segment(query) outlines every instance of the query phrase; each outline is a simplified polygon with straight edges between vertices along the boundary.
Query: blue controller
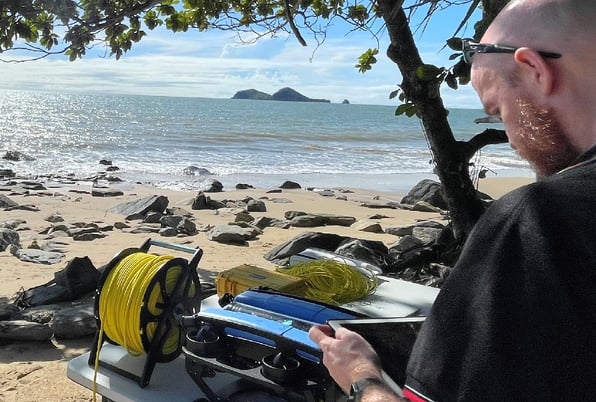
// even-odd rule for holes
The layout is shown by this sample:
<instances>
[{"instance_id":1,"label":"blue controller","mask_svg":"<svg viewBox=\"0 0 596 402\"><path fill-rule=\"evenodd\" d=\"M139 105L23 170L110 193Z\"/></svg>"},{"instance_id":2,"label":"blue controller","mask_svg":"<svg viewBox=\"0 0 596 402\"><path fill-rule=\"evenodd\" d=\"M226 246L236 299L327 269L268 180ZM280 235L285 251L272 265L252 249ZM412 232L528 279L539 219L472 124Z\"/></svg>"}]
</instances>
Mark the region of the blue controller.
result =
<instances>
[{"instance_id":1,"label":"blue controller","mask_svg":"<svg viewBox=\"0 0 596 402\"><path fill-rule=\"evenodd\" d=\"M308 336L308 331L312 325L325 323L332 319L350 319L362 316L357 313L338 307L294 296L263 290L248 290L238 295L228 304L222 308L208 308L194 315L194 319L208 324L211 323L224 328L224 333L228 336L253 342L279 349L288 349L302 357L319 361L320 349Z\"/></svg>"}]
</instances>

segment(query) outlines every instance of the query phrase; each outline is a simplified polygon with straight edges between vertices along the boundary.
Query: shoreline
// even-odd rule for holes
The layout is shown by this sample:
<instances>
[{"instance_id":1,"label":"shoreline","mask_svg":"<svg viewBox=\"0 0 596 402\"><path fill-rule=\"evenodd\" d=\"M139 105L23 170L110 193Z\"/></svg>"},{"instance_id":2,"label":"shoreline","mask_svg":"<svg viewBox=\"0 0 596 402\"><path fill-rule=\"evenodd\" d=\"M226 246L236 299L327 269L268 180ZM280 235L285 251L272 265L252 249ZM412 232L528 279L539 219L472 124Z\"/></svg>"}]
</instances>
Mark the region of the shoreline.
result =
<instances>
[{"instance_id":1,"label":"shoreline","mask_svg":"<svg viewBox=\"0 0 596 402\"><path fill-rule=\"evenodd\" d=\"M22 246L26 247L34 241L41 243L52 240L66 243L66 258L58 264L48 265L21 262L7 250L0 253L0 297L10 297L21 288L26 289L46 283L74 257L88 256L97 268L105 264L126 247L138 247L150 236L164 241L202 247L204 254L198 266L201 274L213 278L218 272L243 264L250 264L272 269L273 264L262 258L269 250L306 231L325 232L381 241L389 246L399 239L394 235L359 231L349 227L334 226L284 229L268 227L255 239L242 246L223 244L208 240L205 232L183 237L161 238L156 234L136 234L114 229L103 238L90 241L75 241L67 237L50 238L40 233L52 224L45 219L56 213L64 218L65 223L88 222L111 224L124 221L124 216L108 212L113 206L152 195L165 195L169 201L169 207L179 207L192 213L198 225L216 225L234 221L234 213L226 211L216 213L212 210L191 210L190 204L198 191L176 191L129 183L109 185L116 188L122 186L124 195L114 197L94 197L87 193L93 183L50 186L41 193L16 194L4 191L0 193L22 205L35 205L38 211L18 210L3 211L2 221L21 219L26 222L18 232ZM66 367L68 360L88 351L93 339L80 338L71 340L54 340L50 342L0 342L0 401L50 402L57 401L92 401L92 392L66 378ZM244 190L230 190L217 193L206 193L212 200L236 200L251 197L265 200L267 211L250 215L282 218L287 210L353 216L358 220L378 220L383 227L409 225L420 219L443 220L441 214L389 209L380 210L361 207L361 201L375 199L399 201L407 193L352 189L350 193L342 193L346 200L323 196L316 192L302 189L288 190L273 194L266 192L270 189L256 188ZM529 178L515 178L481 179L479 189L495 198L521 185L534 181ZM272 198L283 198L290 202L279 203L272 202ZM370 219L374 214L385 217Z\"/></svg>"}]
</instances>

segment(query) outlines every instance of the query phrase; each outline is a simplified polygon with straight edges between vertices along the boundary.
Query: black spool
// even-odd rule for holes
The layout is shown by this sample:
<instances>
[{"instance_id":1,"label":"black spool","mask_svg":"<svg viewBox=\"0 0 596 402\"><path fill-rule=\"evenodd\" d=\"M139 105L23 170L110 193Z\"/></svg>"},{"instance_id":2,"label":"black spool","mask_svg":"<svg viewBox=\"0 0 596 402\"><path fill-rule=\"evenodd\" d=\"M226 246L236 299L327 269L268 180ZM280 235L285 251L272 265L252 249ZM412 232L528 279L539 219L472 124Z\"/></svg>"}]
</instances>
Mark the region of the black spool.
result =
<instances>
[{"instance_id":1,"label":"black spool","mask_svg":"<svg viewBox=\"0 0 596 402\"><path fill-rule=\"evenodd\" d=\"M99 365L135 381L142 387L148 386L155 364L168 362L173 360L180 355L184 341L184 332L180 327L178 319L184 315L193 314L200 310L201 296L201 287L196 268L202 255L202 250L155 241L149 239L139 248L127 248L118 253L105 267L98 282L95 297L94 310L97 328L95 337L90 353L88 364L94 366L98 357L98 342L100 338L112 344L117 345L102 329L101 318L99 312L100 301L102 290L111 271L125 258L136 253L147 253L151 245L193 253L193 257L190 262L181 258L173 258L165 262L151 280L147 289L153 289L159 284L162 299L161 314L152 314L145 308L141 309L141 339L146 356L143 372L140 376L99 360ZM179 267L181 271L173 288L169 294L166 283L168 270ZM167 353L163 351L165 343L170 337L173 331L179 331L176 350ZM148 325L154 322L158 323L150 340L147 331ZM151 292L146 292L143 297L143 302L146 307ZM194 295L189 298L190 287L194 285Z\"/></svg>"}]
</instances>

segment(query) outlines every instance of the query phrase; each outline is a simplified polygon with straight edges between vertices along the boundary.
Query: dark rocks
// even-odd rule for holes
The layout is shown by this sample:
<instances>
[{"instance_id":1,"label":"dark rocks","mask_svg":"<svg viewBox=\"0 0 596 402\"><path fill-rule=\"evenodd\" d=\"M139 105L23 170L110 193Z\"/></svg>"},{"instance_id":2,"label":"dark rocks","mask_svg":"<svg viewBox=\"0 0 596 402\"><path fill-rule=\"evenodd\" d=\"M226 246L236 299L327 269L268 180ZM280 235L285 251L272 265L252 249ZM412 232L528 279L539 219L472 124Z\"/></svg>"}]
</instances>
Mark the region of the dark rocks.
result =
<instances>
[{"instance_id":1,"label":"dark rocks","mask_svg":"<svg viewBox=\"0 0 596 402\"><path fill-rule=\"evenodd\" d=\"M368 200L370 201L365 201L361 202L361 206L373 209L398 209L403 207L400 203L393 201L388 201Z\"/></svg>"},{"instance_id":2,"label":"dark rocks","mask_svg":"<svg viewBox=\"0 0 596 402\"><path fill-rule=\"evenodd\" d=\"M142 219L143 223L160 223L161 218L163 217L163 214L159 212L151 211L146 214L144 218Z\"/></svg>"},{"instance_id":3,"label":"dark rocks","mask_svg":"<svg viewBox=\"0 0 596 402\"><path fill-rule=\"evenodd\" d=\"M350 227L356 230L365 232L378 233L384 233L384 231L380 224L376 222L366 221L358 221L351 225Z\"/></svg>"},{"instance_id":4,"label":"dark rocks","mask_svg":"<svg viewBox=\"0 0 596 402\"><path fill-rule=\"evenodd\" d=\"M387 247L382 242L376 241L350 238L352 239L342 241L342 243L333 251L337 254L343 256L368 263L381 268L382 269L388 265L388 260L387 256L388 252Z\"/></svg>"},{"instance_id":5,"label":"dark rocks","mask_svg":"<svg viewBox=\"0 0 596 402\"><path fill-rule=\"evenodd\" d=\"M18 207L19 204L8 197L2 194L0 194L0 208L11 208Z\"/></svg>"},{"instance_id":6,"label":"dark rocks","mask_svg":"<svg viewBox=\"0 0 596 402\"><path fill-rule=\"evenodd\" d=\"M244 223L250 223L256 220L255 219L255 218L247 212L243 211L242 211L237 214L236 214L234 222L237 223L243 222Z\"/></svg>"},{"instance_id":7,"label":"dark rocks","mask_svg":"<svg viewBox=\"0 0 596 402\"><path fill-rule=\"evenodd\" d=\"M282 204L293 203L293 201L287 198L272 198L271 197L270 202L275 203Z\"/></svg>"},{"instance_id":8,"label":"dark rocks","mask_svg":"<svg viewBox=\"0 0 596 402\"><path fill-rule=\"evenodd\" d=\"M269 251L264 257L267 260L272 261L280 265L285 265L288 258L301 252L307 249L320 249L329 251L338 255L358 260L363 262L368 263L383 269L387 267L387 248L382 242L369 240L357 239L333 234L312 232L306 232L285 243L282 244Z\"/></svg>"},{"instance_id":9,"label":"dark rocks","mask_svg":"<svg viewBox=\"0 0 596 402\"><path fill-rule=\"evenodd\" d=\"M433 206L443 210L447 210L447 203L442 192L441 184L429 179L425 179L415 185L401 201L402 204L408 204L413 205L420 201L424 201Z\"/></svg>"},{"instance_id":10,"label":"dark rocks","mask_svg":"<svg viewBox=\"0 0 596 402\"><path fill-rule=\"evenodd\" d=\"M442 212L442 208L435 206L428 202L424 201L418 201L410 208L412 211L425 212L433 212L440 213Z\"/></svg>"},{"instance_id":11,"label":"dark rocks","mask_svg":"<svg viewBox=\"0 0 596 402\"><path fill-rule=\"evenodd\" d=\"M7 178L15 177L15 174L13 170L11 169L0 169L0 177Z\"/></svg>"},{"instance_id":12,"label":"dark rocks","mask_svg":"<svg viewBox=\"0 0 596 402\"><path fill-rule=\"evenodd\" d=\"M19 311L18 307L11 303L9 303L7 298L5 297L0 297L0 320L7 320L11 318L13 316Z\"/></svg>"},{"instance_id":13,"label":"dark rocks","mask_svg":"<svg viewBox=\"0 0 596 402\"><path fill-rule=\"evenodd\" d=\"M286 181L278 188L285 189L299 189L301 188L300 184L297 183L292 181Z\"/></svg>"},{"instance_id":14,"label":"dark rocks","mask_svg":"<svg viewBox=\"0 0 596 402\"><path fill-rule=\"evenodd\" d=\"M52 223L55 223L64 222L64 218L59 214L57 213L55 213L45 218L45 221Z\"/></svg>"},{"instance_id":15,"label":"dark rocks","mask_svg":"<svg viewBox=\"0 0 596 402\"><path fill-rule=\"evenodd\" d=\"M25 220L21 219L9 219L11 220L0 221L0 228L16 230L20 230L20 226L25 224L27 223Z\"/></svg>"},{"instance_id":16,"label":"dark rocks","mask_svg":"<svg viewBox=\"0 0 596 402\"><path fill-rule=\"evenodd\" d=\"M105 238L106 236L105 234L95 231L92 232L84 233L77 234L72 236L73 240L78 241L92 241L98 239Z\"/></svg>"},{"instance_id":17,"label":"dark rocks","mask_svg":"<svg viewBox=\"0 0 596 402\"><path fill-rule=\"evenodd\" d=\"M20 238L18 233L14 230L10 229L0 228L0 251L4 251L10 246L20 246Z\"/></svg>"},{"instance_id":18,"label":"dark rocks","mask_svg":"<svg viewBox=\"0 0 596 402\"><path fill-rule=\"evenodd\" d=\"M414 224L400 227L390 227L386 228L386 232L397 236L401 236L412 235L415 227L421 228L424 227L439 229L444 229L445 225L435 221L421 221Z\"/></svg>"},{"instance_id":19,"label":"dark rocks","mask_svg":"<svg viewBox=\"0 0 596 402\"><path fill-rule=\"evenodd\" d=\"M291 240L277 246L264 255L264 258L269 261L279 261L299 253L307 248L318 248L333 251L345 240L349 237L334 234L311 232L304 232Z\"/></svg>"},{"instance_id":20,"label":"dark rocks","mask_svg":"<svg viewBox=\"0 0 596 402\"><path fill-rule=\"evenodd\" d=\"M161 228L171 228L175 229L176 233L175 234L179 233L189 235L193 235L197 233L196 224L192 220L186 217L179 215L164 215L160 220Z\"/></svg>"},{"instance_id":21,"label":"dark rocks","mask_svg":"<svg viewBox=\"0 0 596 402\"><path fill-rule=\"evenodd\" d=\"M199 191L197 195L192 202L191 209L196 210L200 210L209 209L213 210L225 207L225 203L216 200L212 200L210 197L205 195L203 191Z\"/></svg>"},{"instance_id":22,"label":"dark rocks","mask_svg":"<svg viewBox=\"0 0 596 402\"><path fill-rule=\"evenodd\" d=\"M61 262L65 255L59 252L50 252L41 250L31 249L18 249L13 253L19 260L27 262L50 265L55 264Z\"/></svg>"},{"instance_id":23,"label":"dark rocks","mask_svg":"<svg viewBox=\"0 0 596 402\"><path fill-rule=\"evenodd\" d=\"M6 211L17 210L22 210L34 212L38 212L39 210L39 208L33 205L18 205L14 207L6 207L5 209Z\"/></svg>"},{"instance_id":24,"label":"dark rocks","mask_svg":"<svg viewBox=\"0 0 596 402\"><path fill-rule=\"evenodd\" d=\"M210 230L207 234L208 239L214 241L221 243L234 244L244 244L248 240L254 239L256 235L253 230L240 227L242 226L227 224L229 225L220 225L216 226Z\"/></svg>"},{"instance_id":25,"label":"dark rocks","mask_svg":"<svg viewBox=\"0 0 596 402\"><path fill-rule=\"evenodd\" d=\"M333 225L342 226L350 226L356 222L356 218L355 217L327 214L308 214L296 211L290 211L285 214L286 218L290 219L290 226L299 227L309 227Z\"/></svg>"},{"instance_id":26,"label":"dark rocks","mask_svg":"<svg viewBox=\"0 0 596 402\"><path fill-rule=\"evenodd\" d=\"M265 203L261 200L257 200L251 199L246 204L248 213L249 212L267 212L267 209Z\"/></svg>"},{"instance_id":27,"label":"dark rocks","mask_svg":"<svg viewBox=\"0 0 596 402\"><path fill-rule=\"evenodd\" d=\"M7 151L2 158L3 159L11 161L30 161L35 160L35 159L29 156L28 156L21 152L17 151Z\"/></svg>"},{"instance_id":28,"label":"dark rocks","mask_svg":"<svg viewBox=\"0 0 596 402\"><path fill-rule=\"evenodd\" d=\"M164 237L174 237L178 234L178 230L176 228L170 227L165 227L158 229L157 233L161 236Z\"/></svg>"},{"instance_id":29,"label":"dark rocks","mask_svg":"<svg viewBox=\"0 0 596 402\"><path fill-rule=\"evenodd\" d=\"M125 215L144 215L150 211L153 211L163 213L167 207L169 202L168 198L166 196L162 196L152 195L154 196L147 197L134 201L120 204L110 209L110 212Z\"/></svg>"},{"instance_id":30,"label":"dark rocks","mask_svg":"<svg viewBox=\"0 0 596 402\"><path fill-rule=\"evenodd\" d=\"M219 181L215 179L210 178L203 180L199 185L199 190L205 192L209 193L222 192L223 190L223 184Z\"/></svg>"},{"instance_id":31,"label":"dark rocks","mask_svg":"<svg viewBox=\"0 0 596 402\"><path fill-rule=\"evenodd\" d=\"M93 188L91 192L91 195L95 197L111 197L120 196L124 195L123 191L116 189L112 189L106 188L108 189L100 188Z\"/></svg>"}]
</instances>

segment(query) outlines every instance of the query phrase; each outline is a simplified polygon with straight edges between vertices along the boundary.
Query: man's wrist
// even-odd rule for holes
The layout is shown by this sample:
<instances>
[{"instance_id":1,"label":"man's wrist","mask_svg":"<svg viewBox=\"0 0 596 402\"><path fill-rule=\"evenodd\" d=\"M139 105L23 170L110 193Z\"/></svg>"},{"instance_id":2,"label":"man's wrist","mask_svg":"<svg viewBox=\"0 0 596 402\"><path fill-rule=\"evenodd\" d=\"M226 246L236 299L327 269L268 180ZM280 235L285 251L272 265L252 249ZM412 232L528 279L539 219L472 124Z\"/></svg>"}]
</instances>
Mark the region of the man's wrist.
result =
<instances>
[{"instance_id":1,"label":"man's wrist","mask_svg":"<svg viewBox=\"0 0 596 402\"><path fill-rule=\"evenodd\" d=\"M352 383L350 387L350 392L348 402L360 402L365 391L367 389L371 387L379 387L384 389L390 391L389 387L387 385L381 378L377 377L366 377Z\"/></svg>"}]
</instances>

